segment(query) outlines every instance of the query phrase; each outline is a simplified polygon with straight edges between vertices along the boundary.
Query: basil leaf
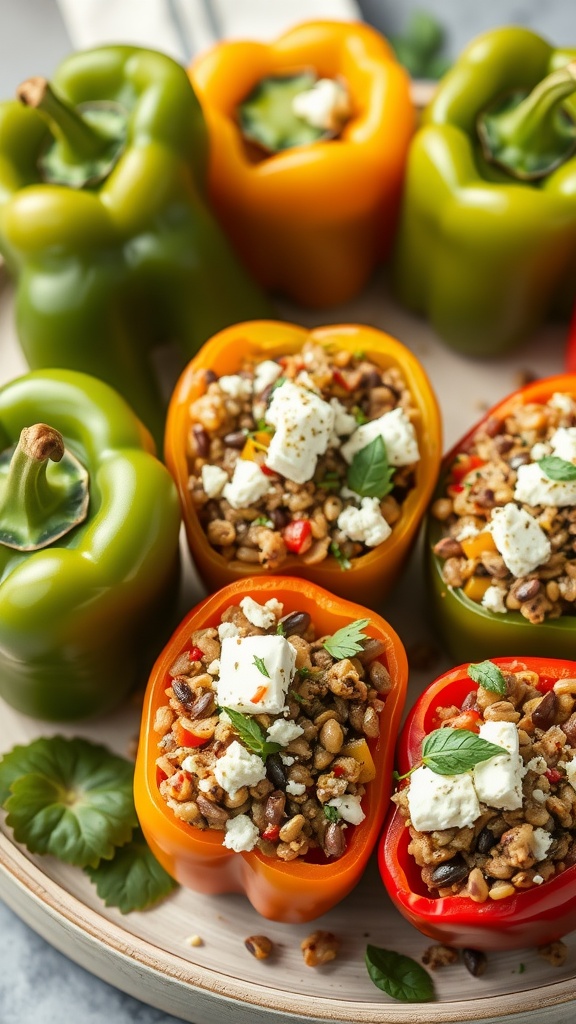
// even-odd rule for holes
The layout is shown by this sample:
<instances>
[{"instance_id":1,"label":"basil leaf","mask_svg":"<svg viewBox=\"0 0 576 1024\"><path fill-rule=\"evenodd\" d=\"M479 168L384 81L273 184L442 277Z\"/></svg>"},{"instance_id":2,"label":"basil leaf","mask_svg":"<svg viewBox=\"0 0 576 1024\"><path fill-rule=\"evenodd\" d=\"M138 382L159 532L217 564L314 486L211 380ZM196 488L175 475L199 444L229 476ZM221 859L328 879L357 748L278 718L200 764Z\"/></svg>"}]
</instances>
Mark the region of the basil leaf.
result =
<instances>
[{"instance_id":1,"label":"basil leaf","mask_svg":"<svg viewBox=\"0 0 576 1024\"><path fill-rule=\"evenodd\" d=\"M447 727L435 730L425 738L422 750L422 762L433 771L441 775L454 775L464 773L479 763L495 756L509 753L506 749L481 738L467 729L456 729Z\"/></svg>"},{"instance_id":2,"label":"basil leaf","mask_svg":"<svg viewBox=\"0 0 576 1024\"><path fill-rule=\"evenodd\" d=\"M257 668L265 677L270 678L270 675L266 667L265 663L263 659L255 655L254 658L254 664Z\"/></svg>"},{"instance_id":3,"label":"basil leaf","mask_svg":"<svg viewBox=\"0 0 576 1024\"><path fill-rule=\"evenodd\" d=\"M392 490L391 479L395 469L389 466L385 444L382 438L379 434L368 445L356 452L348 470L347 479L347 486L362 497L374 497L381 499Z\"/></svg>"},{"instance_id":4,"label":"basil leaf","mask_svg":"<svg viewBox=\"0 0 576 1024\"><path fill-rule=\"evenodd\" d=\"M433 980L425 969L415 960L397 952L380 948L369 944L366 948L365 961L369 976L376 987L385 992L393 998L405 1002L421 1002L435 1000L435 994Z\"/></svg>"},{"instance_id":5,"label":"basil leaf","mask_svg":"<svg viewBox=\"0 0 576 1024\"><path fill-rule=\"evenodd\" d=\"M556 456L546 456L537 462L538 466L547 477L554 481L572 481L576 480L576 467L573 463Z\"/></svg>"},{"instance_id":6,"label":"basil leaf","mask_svg":"<svg viewBox=\"0 0 576 1024\"><path fill-rule=\"evenodd\" d=\"M113 859L109 861L103 861L95 868L87 866L84 871L95 885L98 895L104 902L107 907L117 907L122 914L145 909L157 903L177 888L177 884L158 862L149 848L139 827L129 842L117 849Z\"/></svg>"},{"instance_id":7,"label":"basil leaf","mask_svg":"<svg viewBox=\"0 0 576 1024\"><path fill-rule=\"evenodd\" d=\"M324 648L337 660L341 660L350 657L354 657L357 653L363 649L362 642L367 639L367 635L362 632L363 628L369 624L370 619L362 619L355 621L340 629L330 637L326 638L323 643Z\"/></svg>"},{"instance_id":8,"label":"basil leaf","mask_svg":"<svg viewBox=\"0 0 576 1024\"><path fill-rule=\"evenodd\" d=\"M503 675L501 671L494 663L489 660L483 662L469 665L468 674L471 679L483 686L483 688L503 696L506 692L506 683Z\"/></svg>"},{"instance_id":9,"label":"basil leaf","mask_svg":"<svg viewBox=\"0 0 576 1024\"><path fill-rule=\"evenodd\" d=\"M265 760L268 755L276 753L282 749L282 745L276 742L268 741L262 728L254 718L224 706L221 710L228 715L244 746L250 751L259 755Z\"/></svg>"}]
</instances>

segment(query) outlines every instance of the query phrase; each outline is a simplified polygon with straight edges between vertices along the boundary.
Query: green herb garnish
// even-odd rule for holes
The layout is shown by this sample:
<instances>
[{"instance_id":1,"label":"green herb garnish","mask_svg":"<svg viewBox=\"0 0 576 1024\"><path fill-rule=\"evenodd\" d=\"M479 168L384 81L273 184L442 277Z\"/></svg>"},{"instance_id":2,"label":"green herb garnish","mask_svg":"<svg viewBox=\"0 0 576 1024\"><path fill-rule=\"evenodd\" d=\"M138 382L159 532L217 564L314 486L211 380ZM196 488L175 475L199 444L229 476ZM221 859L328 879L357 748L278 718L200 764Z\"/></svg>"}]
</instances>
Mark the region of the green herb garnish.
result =
<instances>
[{"instance_id":1,"label":"green herb garnish","mask_svg":"<svg viewBox=\"0 0 576 1024\"><path fill-rule=\"evenodd\" d=\"M149 848L139 827L130 841L117 850L112 860L102 860L97 867L85 867L85 872L96 887L98 895L103 901L105 905L117 907L122 914L144 909L152 906L167 896L176 888L177 884L158 862Z\"/></svg>"},{"instance_id":2,"label":"green herb garnish","mask_svg":"<svg viewBox=\"0 0 576 1024\"><path fill-rule=\"evenodd\" d=\"M368 419L361 408L361 407L356 405L350 410L355 419L358 425L363 425L368 422Z\"/></svg>"},{"instance_id":3,"label":"green herb garnish","mask_svg":"<svg viewBox=\"0 0 576 1024\"><path fill-rule=\"evenodd\" d=\"M337 807L325 804L323 808L324 814L325 816L330 822L335 823L341 819L341 815L337 808Z\"/></svg>"},{"instance_id":4,"label":"green herb garnish","mask_svg":"<svg viewBox=\"0 0 576 1024\"><path fill-rule=\"evenodd\" d=\"M490 660L483 661L485 662L469 665L468 674L471 679L481 685L487 690L503 696L506 692L506 682L500 669Z\"/></svg>"},{"instance_id":5,"label":"green herb garnish","mask_svg":"<svg viewBox=\"0 0 576 1024\"><path fill-rule=\"evenodd\" d=\"M274 432L274 427L268 424L264 418L259 418L256 422L256 431L249 432L249 436L257 432L263 432L271 434L275 433Z\"/></svg>"},{"instance_id":6,"label":"green herb garnish","mask_svg":"<svg viewBox=\"0 0 576 1024\"><path fill-rule=\"evenodd\" d=\"M314 678L321 674L321 670L311 670L305 667L296 668L296 672L303 678Z\"/></svg>"},{"instance_id":7,"label":"green herb garnish","mask_svg":"<svg viewBox=\"0 0 576 1024\"><path fill-rule=\"evenodd\" d=\"M395 469L389 466L385 444L380 434L368 444L356 453L348 470L347 481L349 487L362 497L375 497L381 499L392 490L391 479Z\"/></svg>"},{"instance_id":8,"label":"green herb garnish","mask_svg":"<svg viewBox=\"0 0 576 1024\"><path fill-rule=\"evenodd\" d=\"M331 542L329 549L330 552L339 564L342 571L350 570L351 566L351 562L342 552L339 544L335 542Z\"/></svg>"},{"instance_id":9,"label":"green herb garnish","mask_svg":"<svg viewBox=\"0 0 576 1024\"><path fill-rule=\"evenodd\" d=\"M282 749L282 745L276 742L268 741L265 732L259 724L252 716L244 714L228 707L220 709L226 713L245 747L250 751L259 755L264 760L271 754L276 753Z\"/></svg>"},{"instance_id":10,"label":"green herb garnish","mask_svg":"<svg viewBox=\"0 0 576 1024\"><path fill-rule=\"evenodd\" d=\"M510 753L505 749L484 739L469 730L446 727L435 730L429 734L424 741L422 751L422 763L438 774L443 775L456 775L467 771L479 763L498 755Z\"/></svg>"},{"instance_id":11,"label":"green herb garnish","mask_svg":"<svg viewBox=\"0 0 576 1024\"><path fill-rule=\"evenodd\" d=\"M306 703L306 699L301 695L298 693L294 691L289 691L289 696L297 702L297 703L302 704Z\"/></svg>"},{"instance_id":12,"label":"green herb garnish","mask_svg":"<svg viewBox=\"0 0 576 1024\"><path fill-rule=\"evenodd\" d=\"M341 483L341 478L339 473L335 471L328 471L322 479L315 484L316 487L327 490L339 490Z\"/></svg>"},{"instance_id":13,"label":"green herb garnish","mask_svg":"<svg viewBox=\"0 0 576 1024\"><path fill-rule=\"evenodd\" d=\"M573 463L556 456L546 456L536 463L544 474L550 479L554 481L562 481L567 482L576 480L576 467Z\"/></svg>"},{"instance_id":14,"label":"green herb garnish","mask_svg":"<svg viewBox=\"0 0 576 1024\"><path fill-rule=\"evenodd\" d=\"M273 528L274 524L268 517L264 516L259 516L254 520L253 520L251 525L258 526L262 526L266 527Z\"/></svg>"},{"instance_id":15,"label":"green herb garnish","mask_svg":"<svg viewBox=\"0 0 576 1024\"><path fill-rule=\"evenodd\" d=\"M369 944L366 948L365 961L369 976L376 987L385 992L393 998L405 1002L421 1002L433 1000L435 996L433 981L427 971L416 961L409 957L390 950L382 949Z\"/></svg>"},{"instance_id":16,"label":"green herb garnish","mask_svg":"<svg viewBox=\"0 0 576 1024\"><path fill-rule=\"evenodd\" d=\"M285 376L281 375L282 376L278 377L272 386L270 393L270 397L277 389L285 384L287 379Z\"/></svg>"},{"instance_id":17,"label":"green herb garnish","mask_svg":"<svg viewBox=\"0 0 576 1024\"><path fill-rule=\"evenodd\" d=\"M257 668L265 677L270 678L270 675L266 667L265 663L263 659L255 655L254 658L253 663Z\"/></svg>"},{"instance_id":18,"label":"green herb garnish","mask_svg":"<svg viewBox=\"0 0 576 1024\"><path fill-rule=\"evenodd\" d=\"M285 637L286 635L286 631L282 622L280 620L277 624L276 629L276 635L279 635Z\"/></svg>"},{"instance_id":19,"label":"green herb garnish","mask_svg":"<svg viewBox=\"0 0 576 1024\"><path fill-rule=\"evenodd\" d=\"M340 629L330 637L327 638L323 643L324 648L329 652L331 656L337 660L341 660L345 658L353 657L363 649L363 641L369 638L362 631L369 623L370 619L363 619L355 621Z\"/></svg>"}]
</instances>

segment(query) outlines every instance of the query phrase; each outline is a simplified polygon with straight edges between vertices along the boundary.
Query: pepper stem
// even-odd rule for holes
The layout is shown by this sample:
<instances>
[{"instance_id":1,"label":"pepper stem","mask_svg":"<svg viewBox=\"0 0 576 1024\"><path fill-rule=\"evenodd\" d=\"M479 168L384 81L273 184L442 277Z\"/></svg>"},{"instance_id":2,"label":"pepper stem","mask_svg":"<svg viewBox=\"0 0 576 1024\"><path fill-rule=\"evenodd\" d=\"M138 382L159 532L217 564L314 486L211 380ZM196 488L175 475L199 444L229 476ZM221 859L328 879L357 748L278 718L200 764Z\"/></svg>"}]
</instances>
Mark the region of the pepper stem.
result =
<instances>
[{"instance_id":1,"label":"pepper stem","mask_svg":"<svg viewBox=\"0 0 576 1024\"><path fill-rule=\"evenodd\" d=\"M526 98L509 97L497 107L482 113L478 119L477 128L484 155L487 160L502 167L511 176L520 180L535 180L545 177L568 159L576 147L576 125L561 104L576 91L576 60L553 72L540 82Z\"/></svg>"},{"instance_id":2,"label":"pepper stem","mask_svg":"<svg viewBox=\"0 0 576 1024\"><path fill-rule=\"evenodd\" d=\"M88 474L75 457L65 450L62 434L46 424L40 423L22 430L18 444L0 455L0 544L23 551L36 550L47 546L67 533L86 518L88 509Z\"/></svg>"}]
</instances>

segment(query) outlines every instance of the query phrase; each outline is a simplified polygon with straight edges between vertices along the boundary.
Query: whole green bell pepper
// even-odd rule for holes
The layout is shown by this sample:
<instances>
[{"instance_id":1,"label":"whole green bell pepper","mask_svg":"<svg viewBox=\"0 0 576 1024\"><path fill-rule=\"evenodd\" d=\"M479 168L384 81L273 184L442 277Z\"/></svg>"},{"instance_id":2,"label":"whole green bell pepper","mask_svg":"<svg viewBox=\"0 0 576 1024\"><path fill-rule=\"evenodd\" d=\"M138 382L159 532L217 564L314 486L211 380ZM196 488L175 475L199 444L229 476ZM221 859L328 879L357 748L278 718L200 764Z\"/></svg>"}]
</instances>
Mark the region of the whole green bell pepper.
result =
<instances>
[{"instance_id":1,"label":"whole green bell pepper","mask_svg":"<svg viewBox=\"0 0 576 1024\"><path fill-rule=\"evenodd\" d=\"M536 34L521 28L502 28L486 33L471 44L441 82L411 146L394 269L395 287L401 302L427 316L439 335L452 347L471 356L486 356L504 353L528 336L553 308L576 265L576 50L555 50Z\"/></svg>"},{"instance_id":2,"label":"whole green bell pepper","mask_svg":"<svg viewBox=\"0 0 576 1024\"><path fill-rule=\"evenodd\" d=\"M60 366L81 370L105 380L124 395L160 443L163 426L163 401L149 354L153 347L175 343L182 366L208 337L233 322L269 314L268 304L237 262L206 205L204 191L208 140L201 109L184 69L164 54L139 48L114 46L79 53L62 62L53 79L54 91L43 79L32 79L19 88L20 100L0 105L0 249L18 282L16 313L19 338L31 369Z\"/></svg>"},{"instance_id":3,"label":"whole green bell pepper","mask_svg":"<svg viewBox=\"0 0 576 1024\"><path fill-rule=\"evenodd\" d=\"M125 401L105 383L76 371L50 370L33 372L0 388L0 696L21 712L46 720L73 720L105 712L119 703L145 669L144 645L163 636L167 609L173 609L178 579L179 506L175 487L165 467L154 456L152 439Z\"/></svg>"}]
</instances>

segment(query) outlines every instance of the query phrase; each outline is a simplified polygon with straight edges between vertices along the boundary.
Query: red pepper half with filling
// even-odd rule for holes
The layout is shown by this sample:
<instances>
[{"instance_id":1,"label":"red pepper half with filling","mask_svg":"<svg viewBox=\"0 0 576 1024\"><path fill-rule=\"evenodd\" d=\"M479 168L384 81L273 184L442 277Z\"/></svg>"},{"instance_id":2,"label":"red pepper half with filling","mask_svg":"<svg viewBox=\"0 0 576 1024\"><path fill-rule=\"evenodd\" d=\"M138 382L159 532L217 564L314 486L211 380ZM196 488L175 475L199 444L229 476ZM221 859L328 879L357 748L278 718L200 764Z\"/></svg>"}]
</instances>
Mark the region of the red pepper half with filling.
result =
<instances>
[{"instance_id":1,"label":"red pepper half with filling","mask_svg":"<svg viewBox=\"0 0 576 1024\"><path fill-rule=\"evenodd\" d=\"M388 816L378 849L379 867L384 884L394 905L415 928L434 940L454 947L496 951L544 945L562 937L574 928L576 905L576 865L566 858L566 866L547 880L501 899L486 899L480 903L464 895L433 896L421 876L421 870L408 848L412 838L404 816L396 806ZM421 695L411 710L399 738L397 755L399 772L402 776L421 761L424 738L439 727L438 709L454 706L464 709L460 717L464 716L478 686L468 675L469 664L463 664L441 675ZM503 672L527 670L539 676L537 688L543 697L560 682L560 691L571 689L568 682L561 684L562 680L576 680L576 661L522 656L521 659L497 658L491 659ZM460 721L455 714L449 724L457 728L478 728L474 720ZM551 784L559 782L560 769L549 768L545 775Z\"/></svg>"}]
</instances>

